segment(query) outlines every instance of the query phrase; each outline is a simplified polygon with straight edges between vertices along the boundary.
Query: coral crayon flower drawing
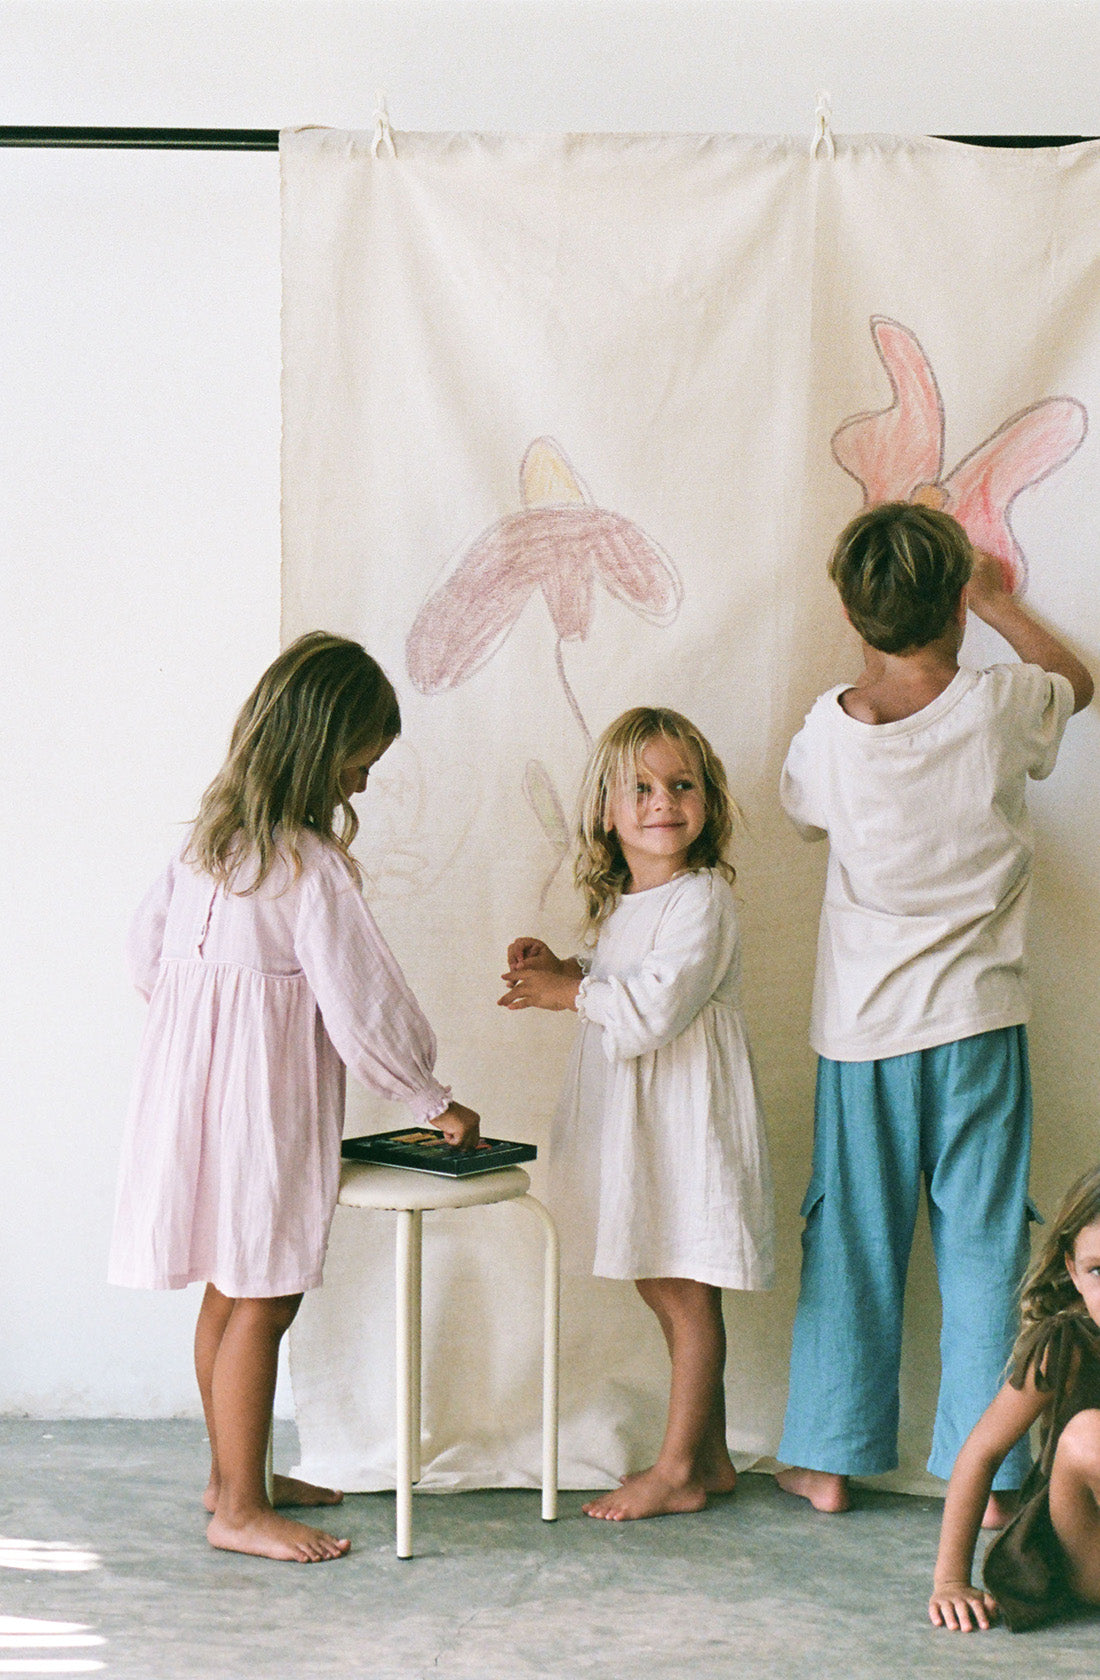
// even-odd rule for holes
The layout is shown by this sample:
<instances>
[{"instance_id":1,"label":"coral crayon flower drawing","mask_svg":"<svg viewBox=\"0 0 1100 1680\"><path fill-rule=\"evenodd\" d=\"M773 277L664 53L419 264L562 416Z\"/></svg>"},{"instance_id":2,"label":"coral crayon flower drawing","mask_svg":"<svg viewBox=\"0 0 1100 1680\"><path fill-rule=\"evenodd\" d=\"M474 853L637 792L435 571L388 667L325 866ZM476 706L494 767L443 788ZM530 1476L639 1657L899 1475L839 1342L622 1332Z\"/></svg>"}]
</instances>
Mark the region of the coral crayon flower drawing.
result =
<instances>
[{"instance_id":1,"label":"coral crayon flower drawing","mask_svg":"<svg viewBox=\"0 0 1100 1680\"><path fill-rule=\"evenodd\" d=\"M909 329L885 316L873 316L870 324L875 347L890 382L893 400L885 410L859 414L844 422L833 435L832 448L836 462L862 486L867 507L890 501L914 501L945 510L959 521L975 546L998 557L1007 587L1018 592L1026 585L1027 563L1009 520L1012 507L1019 493L1043 480L1077 451L1088 430L1086 408L1074 398L1061 396L1043 399L1016 413L944 476L944 406L933 369L918 339Z\"/></svg>"},{"instance_id":2,"label":"coral crayon flower drawing","mask_svg":"<svg viewBox=\"0 0 1100 1680\"><path fill-rule=\"evenodd\" d=\"M564 669L562 643L587 640L592 626L595 582L650 622L668 625L679 611L683 590L678 574L664 552L631 520L594 503L558 444L544 436L531 443L520 466L521 510L499 519L474 541L445 581L422 605L406 641L406 662L411 681L426 695L453 688L478 672L501 646L535 591L541 591L556 632L555 659L558 678L588 747L593 739ZM562 800L545 765L532 759L526 766L522 791L552 849L555 862L542 887L542 902L570 846Z\"/></svg>"},{"instance_id":3,"label":"coral crayon flower drawing","mask_svg":"<svg viewBox=\"0 0 1100 1680\"><path fill-rule=\"evenodd\" d=\"M594 505L561 449L549 438L537 438L528 448L519 471L523 508L495 522L476 539L447 580L423 605L406 641L408 675L425 695L456 686L481 669L505 639L532 595L540 588L557 633L558 672L573 711L587 739L590 735L567 681L561 659L561 642L585 640L591 628L596 578L615 597L652 622L668 623L677 615L682 593L679 577L663 552L629 518Z\"/></svg>"}]
</instances>

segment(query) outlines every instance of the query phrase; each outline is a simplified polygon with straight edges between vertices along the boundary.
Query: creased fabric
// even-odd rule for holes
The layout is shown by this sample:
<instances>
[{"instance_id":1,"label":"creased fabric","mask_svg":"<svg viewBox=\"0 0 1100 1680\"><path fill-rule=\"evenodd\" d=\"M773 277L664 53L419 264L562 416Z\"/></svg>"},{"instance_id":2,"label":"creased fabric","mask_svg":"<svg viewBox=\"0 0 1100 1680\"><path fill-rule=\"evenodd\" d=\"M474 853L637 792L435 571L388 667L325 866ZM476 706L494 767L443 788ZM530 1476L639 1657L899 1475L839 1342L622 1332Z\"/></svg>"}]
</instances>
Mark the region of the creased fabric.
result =
<instances>
[{"instance_id":1,"label":"creased fabric","mask_svg":"<svg viewBox=\"0 0 1100 1680\"><path fill-rule=\"evenodd\" d=\"M455 1097L482 1109L486 1133L536 1141L535 1192L547 1195L547 1139L577 1021L495 1008L508 940L536 933L563 954L577 949L579 904L569 881L568 829L589 740L629 705L666 703L687 714L715 744L747 822L734 847L745 967L743 1001L769 1130L777 1200L776 1292L728 1295L730 1443L742 1461L775 1450L783 1411L814 1098L809 1017L825 849L803 845L781 810L777 783L789 745L817 696L858 674L858 653L824 569L835 534L867 500L917 497L958 513L1036 609L1088 648L1100 643L1095 418L1100 400L1100 145L1019 152L892 136L837 137L836 158L811 158L806 137L401 135L374 157L371 134L312 129L283 134L283 606L286 637L320 625L362 639L396 682L405 726L360 803L368 898L434 1029ZM532 1484L538 1477L540 1269L536 1222L514 1205L425 1220L424 1485ZM1067 735L1057 775L1034 788L1035 891L1031 922L1038 1171L1053 1185L1081 1170L1071 1142L1095 1125L1086 1077L1066 1090L1066 1057L1090 1064L1100 945L1092 838L1100 829L1100 791L1087 719ZM350 1488L392 1485L392 1231L386 1218L338 1209L323 1289L307 1300L291 1339L304 1462L312 1475ZM667 1402L667 1353L649 1315L625 1282L570 1278L564 1294L562 1481L591 1488L652 1460ZM926 1487L936 1307L930 1298L912 1317L919 1344L906 1356L899 1486ZM403 1112L349 1087L349 1132L400 1125ZM969 632L962 660L978 669L1012 657L982 625ZM1055 995L1062 975L1074 975L1074 1020ZM918 1250L914 1290L934 1288Z\"/></svg>"},{"instance_id":2,"label":"creased fabric","mask_svg":"<svg viewBox=\"0 0 1100 1680\"><path fill-rule=\"evenodd\" d=\"M228 893L180 858L174 859L140 905L128 942L133 979L150 1001L124 1139L109 1276L113 1283L165 1290L208 1280L229 1298L285 1296L318 1287L338 1188L346 1067L423 1122L443 1112L449 1095L434 1077L435 1039L340 855L317 839L301 837L302 871L295 877L284 856L255 894Z\"/></svg>"}]
</instances>

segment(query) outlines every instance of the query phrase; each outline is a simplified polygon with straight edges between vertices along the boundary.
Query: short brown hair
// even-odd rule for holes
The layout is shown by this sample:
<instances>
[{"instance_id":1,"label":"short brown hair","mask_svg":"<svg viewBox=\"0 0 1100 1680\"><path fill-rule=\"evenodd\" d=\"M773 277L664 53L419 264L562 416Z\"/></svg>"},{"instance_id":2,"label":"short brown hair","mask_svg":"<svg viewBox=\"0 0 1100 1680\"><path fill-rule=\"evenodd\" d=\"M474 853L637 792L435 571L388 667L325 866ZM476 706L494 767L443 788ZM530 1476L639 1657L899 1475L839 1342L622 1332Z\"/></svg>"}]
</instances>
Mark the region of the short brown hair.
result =
<instances>
[{"instance_id":1,"label":"short brown hair","mask_svg":"<svg viewBox=\"0 0 1100 1680\"><path fill-rule=\"evenodd\" d=\"M902 653L931 644L945 631L956 612L971 571L974 551L963 529L949 514L917 503L892 502L865 511L850 522L838 539L827 568L855 629L866 643L884 653Z\"/></svg>"}]
</instances>

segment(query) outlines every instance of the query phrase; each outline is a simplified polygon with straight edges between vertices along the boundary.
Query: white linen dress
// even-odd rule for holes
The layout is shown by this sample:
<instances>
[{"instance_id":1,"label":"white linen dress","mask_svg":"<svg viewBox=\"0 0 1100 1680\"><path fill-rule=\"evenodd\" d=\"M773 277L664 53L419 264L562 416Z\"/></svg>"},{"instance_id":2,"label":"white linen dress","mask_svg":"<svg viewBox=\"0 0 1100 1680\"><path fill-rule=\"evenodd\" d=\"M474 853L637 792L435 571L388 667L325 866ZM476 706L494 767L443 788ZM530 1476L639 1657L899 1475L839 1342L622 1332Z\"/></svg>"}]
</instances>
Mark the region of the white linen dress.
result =
<instances>
[{"instance_id":1,"label":"white linen dress","mask_svg":"<svg viewBox=\"0 0 1100 1680\"><path fill-rule=\"evenodd\" d=\"M561 1230L566 1269L613 1278L682 1277L736 1290L768 1289L773 1283L773 1209L767 1145L739 998L740 954L736 905L730 885L716 871L701 870L623 897L604 925L577 999L580 1027L554 1123L551 1145L551 1207Z\"/></svg>"},{"instance_id":2,"label":"white linen dress","mask_svg":"<svg viewBox=\"0 0 1100 1680\"><path fill-rule=\"evenodd\" d=\"M109 1275L111 1283L160 1290L208 1280L229 1298L292 1295L318 1285L339 1184L346 1065L366 1086L408 1103L417 1122L426 1123L444 1111L451 1094L434 1079L435 1039L337 849L307 834L300 843L304 869L295 880L283 862L254 895L229 894L177 857L139 906L128 943L132 978L150 1003L124 1140Z\"/></svg>"}]
</instances>

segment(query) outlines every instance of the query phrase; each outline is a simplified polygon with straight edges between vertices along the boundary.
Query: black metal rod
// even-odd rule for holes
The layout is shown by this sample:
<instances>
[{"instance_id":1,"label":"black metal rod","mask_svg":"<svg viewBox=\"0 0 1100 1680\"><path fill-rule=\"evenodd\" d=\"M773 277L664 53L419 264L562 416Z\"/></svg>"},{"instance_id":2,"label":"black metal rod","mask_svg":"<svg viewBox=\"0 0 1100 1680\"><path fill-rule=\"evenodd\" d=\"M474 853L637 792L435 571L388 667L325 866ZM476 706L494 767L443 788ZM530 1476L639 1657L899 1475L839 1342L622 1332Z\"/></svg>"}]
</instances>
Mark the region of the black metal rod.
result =
<instances>
[{"instance_id":1,"label":"black metal rod","mask_svg":"<svg viewBox=\"0 0 1100 1680\"><path fill-rule=\"evenodd\" d=\"M1096 137L1086 136L988 136L956 135L937 137L967 144L998 148L1032 148L1065 146L1083 143Z\"/></svg>"},{"instance_id":2,"label":"black metal rod","mask_svg":"<svg viewBox=\"0 0 1100 1680\"><path fill-rule=\"evenodd\" d=\"M231 151L277 151L279 130L275 129L223 129L0 126L0 146L112 148L180 149Z\"/></svg>"},{"instance_id":3,"label":"black metal rod","mask_svg":"<svg viewBox=\"0 0 1100 1680\"><path fill-rule=\"evenodd\" d=\"M178 149L230 151L277 151L279 130L272 129L135 128L0 126L0 146L45 147ZM937 137L973 145L1010 148L1033 148L1078 144L1090 136L988 136L954 135Z\"/></svg>"}]
</instances>

